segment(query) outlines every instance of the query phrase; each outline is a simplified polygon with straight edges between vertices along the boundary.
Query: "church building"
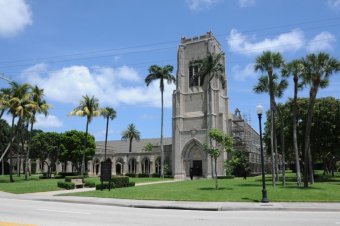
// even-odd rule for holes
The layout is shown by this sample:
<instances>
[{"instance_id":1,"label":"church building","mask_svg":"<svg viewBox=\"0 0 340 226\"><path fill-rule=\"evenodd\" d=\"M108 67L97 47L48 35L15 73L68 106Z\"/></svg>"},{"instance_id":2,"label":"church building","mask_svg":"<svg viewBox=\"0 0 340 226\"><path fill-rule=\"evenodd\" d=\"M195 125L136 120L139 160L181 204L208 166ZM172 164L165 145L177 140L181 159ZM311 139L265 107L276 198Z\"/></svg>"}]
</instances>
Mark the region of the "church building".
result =
<instances>
[{"instance_id":1,"label":"church building","mask_svg":"<svg viewBox=\"0 0 340 226\"><path fill-rule=\"evenodd\" d=\"M208 32L204 35L191 38L182 38L178 49L176 83L176 88L173 93L172 112L172 137L163 139L164 149L164 164L165 172L176 178L184 178L189 177L191 169L195 177L201 177L208 178L212 177L213 161L204 149L203 144L208 142L208 131L212 128L217 128L234 137L238 146L241 138L242 150L246 152L252 162L253 172L257 171L260 163L259 134L241 117L238 109L237 116L229 112L229 100L227 90L227 76L224 68L220 77L209 75L202 79L197 77L198 69L197 60L202 60L210 54L214 56L222 52L221 46L212 33ZM137 140L132 143L132 152L129 152L129 143L124 141L108 141L107 159L113 163L113 174L119 175L136 174L160 174L160 138ZM95 155L92 161L89 161L87 167L90 175L98 175L100 171L100 162L104 160L104 141L98 141ZM225 176L224 162L228 159L228 154L224 151L217 160L217 176ZM235 133L243 119L243 131ZM147 144L152 144L152 150L145 150ZM220 64L225 65L225 58L222 56ZM251 134L245 137L244 134Z\"/></svg>"}]
</instances>

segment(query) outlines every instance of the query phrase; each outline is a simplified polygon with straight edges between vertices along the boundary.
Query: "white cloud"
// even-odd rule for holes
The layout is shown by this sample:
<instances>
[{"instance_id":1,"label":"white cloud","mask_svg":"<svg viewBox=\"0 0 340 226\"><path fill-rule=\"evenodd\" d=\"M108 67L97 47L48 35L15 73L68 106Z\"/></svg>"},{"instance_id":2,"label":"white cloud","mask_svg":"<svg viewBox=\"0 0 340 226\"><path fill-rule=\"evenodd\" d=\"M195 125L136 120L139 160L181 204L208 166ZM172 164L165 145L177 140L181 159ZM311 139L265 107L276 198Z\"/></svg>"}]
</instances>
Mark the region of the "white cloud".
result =
<instances>
[{"instance_id":1,"label":"white cloud","mask_svg":"<svg viewBox=\"0 0 340 226\"><path fill-rule=\"evenodd\" d=\"M100 100L101 105L109 104L115 106L120 104L135 105L141 104L156 107L160 107L161 104L159 86L159 82L156 81L147 88L139 75L132 67L124 66L117 68L95 66L91 68L84 66L71 66L52 71L48 71L47 65L39 64L25 70L22 75L29 83L34 84L45 89L46 98L57 102L77 104L83 95L93 95ZM172 99L172 93L176 85L166 85L164 95L164 107L171 107Z\"/></svg>"},{"instance_id":2,"label":"white cloud","mask_svg":"<svg viewBox=\"0 0 340 226\"><path fill-rule=\"evenodd\" d=\"M340 0L328 0L328 4L330 8L337 10L339 10L340 8Z\"/></svg>"},{"instance_id":3,"label":"white cloud","mask_svg":"<svg viewBox=\"0 0 340 226\"><path fill-rule=\"evenodd\" d=\"M313 39L309 41L307 46L306 47L307 51L310 52L314 52L326 50L331 50L333 49L332 45L336 40L335 36L328 32L321 32L320 34L316 35Z\"/></svg>"},{"instance_id":4,"label":"white cloud","mask_svg":"<svg viewBox=\"0 0 340 226\"><path fill-rule=\"evenodd\" d=\"M246 65L243 69L241 66L237 65L233 66L232 71L233 78L237 81L246 81L247 79L256 77L254 71L254 65L253 63Z\"/></svg>"},{"instance_id":5,"label":"white cloud","mask_svg":"<svg viewBox=\"0 0 340 226\"><path fill-rule=\"evenodd\" d=\"M0 0L0 36L6 37L10 37L15 35L19 32L21 31L27 26L32 24L32 14L31 10L29 6L26 2L25 0Z\"/></svg>"},{"instance_id":6,"label":"white cloud","mask_svg":"<svg viewBox=\"0 0 340 226\"><path fill-rule=\"evenodd\" d=\"M195 11L199 11L204 9L208 9L213 5L219 2L219 0L186 0L186 2L190 9Z\"/></svg>"},{"instance_id":7,"label":"white cloud","mask_svg":"<svg viewBox=\"0 0 340 226\"><path fill-rule=\"evenodd\" d=\"M36 119L37 120L34 127L37 128L51 128L51 127L55 128L59 128L63 126L63 123L57 116L53 115L49 115L46 117L43 115L38 115L37 114Z\"/></svg>"},{"instance_id":8,"label":"white cloud","mask_svg":"<svg viewBox=\"0 0 340 226\"><path fill-rule=\"evenodd\" d=\"M240 7L243 8L249 7L255 5L255 0L238 0Z\"/></svg>"},{"instance_id":9,"label":"white cloud","mask_svg":"<svg viewBox=\"0 0 340 226\"><path fill-rule=\"evenodd\" d=\"M299 29L295 29L290 32L281 34L271 39L270 38L266 38L260 41L252 41L256 38L249 38L248 36L244 35L236 30L237 29L232 29L227 39L231 51L240 53L241 54L248 55L259 54L266 50L277 51L281 52L281 53L289 51L296 51L304 47L305 43L304 33Z\"/></svg>"}]
</instances>

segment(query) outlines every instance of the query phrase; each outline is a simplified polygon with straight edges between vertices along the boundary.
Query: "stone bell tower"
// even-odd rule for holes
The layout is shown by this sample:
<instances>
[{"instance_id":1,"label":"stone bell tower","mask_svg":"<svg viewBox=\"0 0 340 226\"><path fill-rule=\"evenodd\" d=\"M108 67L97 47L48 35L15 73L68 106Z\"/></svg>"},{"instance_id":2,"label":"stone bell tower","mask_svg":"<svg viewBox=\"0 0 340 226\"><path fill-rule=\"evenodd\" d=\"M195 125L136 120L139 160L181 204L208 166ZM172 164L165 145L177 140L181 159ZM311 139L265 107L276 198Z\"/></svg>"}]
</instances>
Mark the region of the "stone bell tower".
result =
<instances>
[{"instance_id":1,"label":"stone bell tower","mask_svg":"<svg viewBox=\"0 0 340 226\"><path fill-rule=\"evenodd\" d=\"M221 46L210 31L206 34L198 37L188 38L182 38L178 49L177 78L176 89L173 94L172 133L172 171L175 178L182 178L189 177L190 173L190 168L193 172L194 176L203 177L212 177L212 162L210 156L204 151L203 144L208 142L208 130L212 128L217 128L229 134L229 128L228 121L229 115L227 91L227 80L225 70L223 71L224 81L219 80L216 76L210 81L208 76L202 81L199 79L192 80L198 71L198 67L194 62L199 59L204 59L210 53L213 55L221 52ZM218 175L225 175L223 164L227 157L226 153L222 153L217 162L217 167ZM223 58L220 63L225 66L225 59ZM209 82L211 88L209 90Z\"/></svg>"}]
</instances>

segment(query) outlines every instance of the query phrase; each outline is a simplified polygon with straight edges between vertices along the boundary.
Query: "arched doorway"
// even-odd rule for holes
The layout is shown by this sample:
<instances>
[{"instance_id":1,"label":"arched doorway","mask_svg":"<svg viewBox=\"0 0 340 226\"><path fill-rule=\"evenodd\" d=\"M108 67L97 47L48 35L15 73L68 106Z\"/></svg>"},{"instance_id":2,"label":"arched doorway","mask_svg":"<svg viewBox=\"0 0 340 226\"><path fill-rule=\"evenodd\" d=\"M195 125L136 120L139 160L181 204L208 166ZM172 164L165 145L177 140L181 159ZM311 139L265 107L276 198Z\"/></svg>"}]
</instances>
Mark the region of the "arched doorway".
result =
<instances>
[{"instance_id":1,"label":"arched doorway","mask_svg":"<svg viewBox=\"0 0 340 226\"><path fill-rule=\"evenodd\" d=\"M132 174L135 174L137 169L136 159L135 158L131 158L130 160L129 158L128 167L128 172Z\"/></svg>"},{"instance_id":2,"label":"arched doorway","mask_svg":"<svg viewBox=\"0 0 340 226\"><path fill-rule=\"evenodd\" d=\"M206 154L203 150L203 146L198 140L194 139L191 139L184 147L182 153L183 165L185 172L185 176L189 177L190 175L190 169L191 167L193 171L193 175L197 177L206 177L207 175L207 167Z\"/></svg>"},{"instance_id":3,"label":"arched doorway","mask_svg":"<svg viewBox=\"0 0 340 226\"><path fill-rule=\"evenodd\" d=\"M160 157L158 157L155 162L155 173L159 175L160 175L161 169L161 161Z\"/></svg>"},{"instance_id":4,"label":"arched doorway","mask_svg":"<svg viewBox=\"0 0 340 226\"><path fill-rule=\"evenodd\" d=\"M98 175L99 173L100 162L99 159L95 159L94 162L93 167L93 171L95 175Z\"/></svg>"},{"instance_id":5,"label":"arched doorway","mask_svg":"<svg viewBox=\"0 0 340 226\"><path fill-rule=\"evenodd\" d=\"M142 161L141 163L142 171L143 174L149 174L150 172L150 161L146 156Z\"/></svg>"},{"instance_id":6,"label":"arched doorway","mask_svg":"<svg viewBox=\"0 0 340 226\"><path fill-rule=\"evenodd\" d=\"M116 165L115 163L116 171L116 175L122 175L123 173L123 160L122 158L118 158L120 159L116 160Z\"/></svg>"}]
</instances>

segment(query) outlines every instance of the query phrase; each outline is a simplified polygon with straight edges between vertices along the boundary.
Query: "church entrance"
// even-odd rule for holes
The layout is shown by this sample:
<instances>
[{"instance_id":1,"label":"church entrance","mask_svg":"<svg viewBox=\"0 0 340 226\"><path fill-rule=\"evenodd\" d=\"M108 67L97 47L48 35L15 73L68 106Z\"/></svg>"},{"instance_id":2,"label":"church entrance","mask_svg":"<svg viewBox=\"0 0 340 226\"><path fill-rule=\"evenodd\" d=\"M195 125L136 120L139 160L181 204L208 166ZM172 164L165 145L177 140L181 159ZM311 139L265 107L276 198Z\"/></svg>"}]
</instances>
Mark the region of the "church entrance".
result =
<instances>
[{"instance_id":1,"label":"church entrance","mask_svg":"<svg viewBox=\"0 0 340 226\"><path fill-rule=\"evenodd\" d=\"M194 160L193 163L193 175L196 176L201 177L202 175L202 160Z\"/></svg>"}]
</instances>

